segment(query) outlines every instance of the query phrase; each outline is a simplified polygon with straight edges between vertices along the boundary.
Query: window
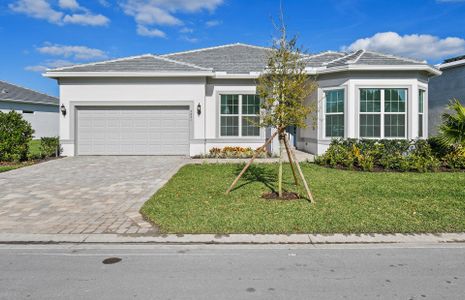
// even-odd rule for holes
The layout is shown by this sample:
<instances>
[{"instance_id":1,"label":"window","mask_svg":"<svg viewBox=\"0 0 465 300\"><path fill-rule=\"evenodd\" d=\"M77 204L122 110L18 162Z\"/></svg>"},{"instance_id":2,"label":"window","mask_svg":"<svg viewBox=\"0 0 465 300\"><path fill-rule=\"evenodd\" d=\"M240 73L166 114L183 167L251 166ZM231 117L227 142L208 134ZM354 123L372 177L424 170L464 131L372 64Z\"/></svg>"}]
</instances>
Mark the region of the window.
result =
<instances>
[{"instance_id":1,"label":"window","mask_svg":"<svg viewBox=\"0 0 465 300\"><path fill-rule=\"evenodd\" d=\"M425 92L426 94L425 90L419 90L419 99L418 122L419 120L418 127L418 137L424 137L423 127L424 121L424 116L423 118L424 112L424 108Z\"/></svg>"},{"instance_id":2,"label":"window","mask_svg":"<svg viewBox=\"0 0 465 300\"><path fill-rule=\"evenodd\" d=\"M25 114L34 114L34 111L28 110L22 110L22 113Z\"/></svg>"},{"instance_id":3,"label":"window","mask_svg":"<svg viewBox=\"0 0 465 300\"><path fill-rule=\"evenodd\" d=\"M406 138L406 117L407 89L360 89L360 137L365 138Z\"/></svg>"},{"instance_id":4,"label":"window","mask_svg":"<svg viewBox=\"0 0 465 300\"><path fill-rule=\"evenodd\" d=\"M406 113L405 115L406 107L406 97L407 91L404 89L385 89L384 92L384 106L385 110L384 123L384 137L391 138L405 138L405 125Z\"/></svg>"},{"instance_id":5,"label":"window","mask_svg":"<svg viewBox=\"0 0 465 300\"><path fill-rule=\"evenodd\" d=\"M259 120L260 100L257 95L221 95L220 120L220 136L260 136L260 127L258 127Z\"/></svg>"},{"instance_id":6,"label":"window","mask_svg":"<svg viewBox=\"0 0 465 300\"><path fill-rule=\"evenodd\" d=\"M338 90L330 90L325 92L325 137L344 137L344 89Z\"/></svg>"},{"instance_id":7,"label":"window","mask_svg":"<svg viewBox=\"0 0 465 300\"><path fill-rule=\"evenodd\" d=\"M366 138L381 137L381 89L360 89L360 136Z\"/></svg>"}]
</instances>

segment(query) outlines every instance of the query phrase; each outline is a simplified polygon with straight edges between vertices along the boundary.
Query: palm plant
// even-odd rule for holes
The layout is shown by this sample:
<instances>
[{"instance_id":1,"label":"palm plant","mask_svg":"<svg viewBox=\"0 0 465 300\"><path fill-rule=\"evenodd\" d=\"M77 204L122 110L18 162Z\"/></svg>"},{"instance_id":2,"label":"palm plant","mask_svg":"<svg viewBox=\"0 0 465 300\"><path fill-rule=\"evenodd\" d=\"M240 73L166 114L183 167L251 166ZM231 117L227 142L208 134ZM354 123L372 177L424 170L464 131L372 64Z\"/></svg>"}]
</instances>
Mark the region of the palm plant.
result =
<instances>
[{"instance_id":1,"label":"palm plant","mask_svg":"<svg viewBox=\"0 0 465 300\"><path fill-rule=\"evenodd\" d=\"M442 116L442 123L439 128L439 139L443 146L465 146L465 106L462 105L458 99L452 99L447 106L447 110Z\"/></svg>"}]
</instances>

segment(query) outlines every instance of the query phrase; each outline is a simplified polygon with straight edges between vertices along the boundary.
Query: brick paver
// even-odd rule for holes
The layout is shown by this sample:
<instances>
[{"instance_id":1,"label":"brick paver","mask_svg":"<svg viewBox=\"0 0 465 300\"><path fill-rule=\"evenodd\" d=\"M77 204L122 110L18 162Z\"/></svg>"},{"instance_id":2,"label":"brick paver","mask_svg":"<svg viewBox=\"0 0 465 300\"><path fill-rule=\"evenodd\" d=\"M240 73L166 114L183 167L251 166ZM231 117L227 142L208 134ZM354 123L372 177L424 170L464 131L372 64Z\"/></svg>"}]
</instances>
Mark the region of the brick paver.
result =
<instances>
[{"instance_id":1,"label":"brick paver","mask_svg":"<svg viewBox=\"0 0 465 300\"><path fill-rule=\"evenodd\" d=\"M143 220L139 212L140 207L158 188L162 186L187 159L180 157L154 157L150 156L130 157L105 156L107 157L76 157L60 159L11 171L0 173L0 233L97 233L144 234L156 232L156 228Z\"/></svg>"}]
</instances>

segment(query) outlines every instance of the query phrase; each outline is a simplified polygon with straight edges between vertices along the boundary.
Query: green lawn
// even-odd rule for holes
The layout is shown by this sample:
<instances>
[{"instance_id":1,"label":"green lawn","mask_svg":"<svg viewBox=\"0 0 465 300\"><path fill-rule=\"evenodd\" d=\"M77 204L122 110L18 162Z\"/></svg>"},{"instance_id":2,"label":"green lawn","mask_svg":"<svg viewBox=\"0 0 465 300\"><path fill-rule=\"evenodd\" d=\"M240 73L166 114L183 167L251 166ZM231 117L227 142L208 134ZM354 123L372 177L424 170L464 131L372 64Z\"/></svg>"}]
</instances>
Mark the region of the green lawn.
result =
<instances>
[{"instance_id":1,"label":"green lawn","mask_svg":"<svg viewBox=\"0 0 465 300\"><path fill-rule=\"evenodd\" d=\"M33 164L30 162L24 162L20 163L14 163L6 165L0 165L0 173L8 171L22 167L27 166ZM40 140L32 140L29 144L29 153L34 157L38 157L40 154Z\"/></svg>"},{"instance_id":2,"label":"green lawn","mask_svg":"<svg viewBox=\"0 0 465 300\"><path fill-rule=\"evenodd\" d=\"M238 186L228 197L224 193L243 165L226 164L186 165L158 192L144 204L141 211L146 218L159 226L162 232L170 233L366 233L461 232L465 231L465 173L369 173L331 169L305 163L302 169L310 183L316 202L312 204L305 200L291 201L262 200L261 194L275 188L277 165L254 165L245 178L239 182ZM290 187L292 177L287 164L285 173L286 187Z\"/></svg>"}]
</instances>

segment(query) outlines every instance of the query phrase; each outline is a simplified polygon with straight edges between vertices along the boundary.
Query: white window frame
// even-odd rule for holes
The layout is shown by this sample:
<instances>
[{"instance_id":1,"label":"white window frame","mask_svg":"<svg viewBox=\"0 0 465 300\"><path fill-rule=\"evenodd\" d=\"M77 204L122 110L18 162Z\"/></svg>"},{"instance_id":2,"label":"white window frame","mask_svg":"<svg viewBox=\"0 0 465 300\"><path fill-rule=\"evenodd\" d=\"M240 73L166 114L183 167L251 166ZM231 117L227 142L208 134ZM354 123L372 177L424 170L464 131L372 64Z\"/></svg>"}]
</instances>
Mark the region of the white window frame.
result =
<instances>
[{"instance_id":1,"label":"white window frame","mask_svg":"<svg viewBox=\"0 0 465 300\"><path fill-rule=\"evenodd\" d=\"M255 136L242 136L242 117L259 117L260 113L256 115L243 114L242 109L242 99L244 95L250 95L257 96L257 94L248 92L239 93L235 92L223 92L218 94L219 96L218 104L219 106L218 131L218 135L220 138L231 139L237 138L246 139L256 139L262 137L262 128L259 128L259 134ZM238 135L221 135L221 117L228 116L238 117ZM221 109L221 97L229 95L238 96L238 114L222 114ZM260 112L260 107L259 110Z\"/></svg>"},{"instance_id":2,"label":"white window frame","mask_svg":"<svg viewBox=\"0 0 465 300\"><path fill-rule=\"evenodd\" d=\"M410 95L408 87L386 86L376 87L378 86L371 86L367 87L361 86L357 88L358 92L357 94L358 120L357 128L358 134L358 138L363 139L371 139L375 140L384 139L389 139L393 140L400 139L407 139L408 135L408 123L409 99L409 95ZM394 90L405 90L406 94L405 106L405 110L403 113L399 112L385 112L385 90ZM361 90L366 89L380 90L381 101L380 104L380 112L361 112ZM380 137L362 137L360 129L361 124L360 117L362 115L380 115ZM404 114L404 125L405 127L404 136L400 137L386 137L385 134L385 123L384 123L386 115L399 115Z\"/></svg>"},{"instance_id":3,"label":"white window frame","mask_svg":"<svg viewBox=\"0 0 465 300\"><path fill-rule=\"evenodd\" d=\"M426 94L426 90L420 87L418 90L418 130L417 135L418 133L418 138L424 138L425 136L425 108ZM420 107L420 96L423 92L423 101L421 102L422 106L423 107ZM421 117L421 127L422 131L420 136L420 115ZM421 112L420 113L420 108L421 108Z\"/></svg>"},{"instance_id":4,"label":"white window frame","mask_svg":"<svg viewBox=\"0 0 465 300\"><path fill-rule=\"evenodd\" d=\"M329 139L346 138L347 134L346 135L347 129L346 119L347 99L347 91L345 87L344 87L338 86L340 87L336 87L326 88L322 89L323 95L323 127L323 135L324 139ZM329 115L343 115L344 123L344 132L342 137L335 137L327 136L326 133L326 116ZM340 91L338 90L342 90L344 94L343 105L344 105L344 109L342 113L327 113L327 108L326 93L332 91Z\"/></svg>"}]
</instances>

